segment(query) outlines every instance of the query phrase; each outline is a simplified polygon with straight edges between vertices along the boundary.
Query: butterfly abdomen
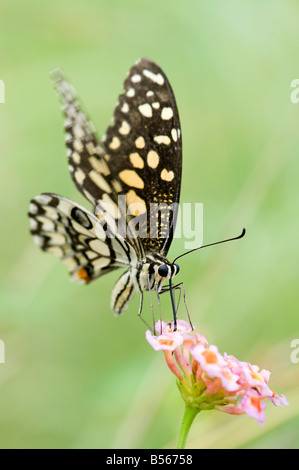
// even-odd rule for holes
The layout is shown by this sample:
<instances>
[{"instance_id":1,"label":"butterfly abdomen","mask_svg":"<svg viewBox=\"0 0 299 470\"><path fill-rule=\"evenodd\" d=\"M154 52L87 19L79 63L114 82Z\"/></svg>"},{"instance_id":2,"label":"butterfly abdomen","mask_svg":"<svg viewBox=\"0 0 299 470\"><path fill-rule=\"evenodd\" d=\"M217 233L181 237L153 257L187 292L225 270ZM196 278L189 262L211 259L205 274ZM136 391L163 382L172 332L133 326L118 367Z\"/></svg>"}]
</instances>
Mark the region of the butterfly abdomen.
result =
<instances>
[{"instance_id":1,"label":"butterfly abdomen","mask_svg":"<svg viewBox=\"0 0 299 470\"><path fill-rule=\"evenodd\" d=\"M136 284L136 269L132 268L125 272L119 279L113 289L111 297L111 308L115 314L119 315L123 313L127 308L130 302L133 298L138 288Z\"/></svg>"}]
</instances>

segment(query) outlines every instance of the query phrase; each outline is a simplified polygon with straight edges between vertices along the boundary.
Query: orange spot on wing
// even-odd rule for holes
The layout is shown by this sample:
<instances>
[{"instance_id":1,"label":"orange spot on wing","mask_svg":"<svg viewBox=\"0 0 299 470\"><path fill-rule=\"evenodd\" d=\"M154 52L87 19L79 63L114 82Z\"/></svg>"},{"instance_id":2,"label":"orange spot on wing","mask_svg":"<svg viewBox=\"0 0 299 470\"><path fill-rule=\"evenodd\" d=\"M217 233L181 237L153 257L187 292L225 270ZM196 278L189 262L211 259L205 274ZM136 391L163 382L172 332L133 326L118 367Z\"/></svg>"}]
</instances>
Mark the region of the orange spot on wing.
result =
<instances>
[{"instance_id":1,"label":"orange spot on wing","mask_svg":"<svg viewBox=\"0 0 299 470\"><path fill-rule=\"evenodd\" d=\"M86 283L88 283L92 280L91 279L86 269L82 268L80 268L77 272L77 274L78 278Z\"/></svg>"}]
</instances>

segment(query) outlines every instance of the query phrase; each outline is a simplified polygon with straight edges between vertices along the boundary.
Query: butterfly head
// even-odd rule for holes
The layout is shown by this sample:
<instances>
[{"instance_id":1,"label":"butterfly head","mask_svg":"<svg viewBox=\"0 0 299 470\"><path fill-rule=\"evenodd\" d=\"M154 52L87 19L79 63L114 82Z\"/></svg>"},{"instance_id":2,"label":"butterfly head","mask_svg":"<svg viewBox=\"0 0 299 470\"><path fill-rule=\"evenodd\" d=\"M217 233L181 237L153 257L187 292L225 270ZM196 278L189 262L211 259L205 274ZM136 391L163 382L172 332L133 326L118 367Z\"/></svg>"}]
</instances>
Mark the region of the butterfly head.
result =
<instances>
[{"instance_id":1,"label":"butterfly head","mask_svg":"<svg viewBox=\"0 0 299 470\"><path fill-rule=\"evenodd\" d=\"M157 270L157 274L162 278L166 279L170 279L174 277L179 271L179 265L175 263L173 264L168 263L166 264L162 264L158 266Z\"/></svg>"}]
</instances>

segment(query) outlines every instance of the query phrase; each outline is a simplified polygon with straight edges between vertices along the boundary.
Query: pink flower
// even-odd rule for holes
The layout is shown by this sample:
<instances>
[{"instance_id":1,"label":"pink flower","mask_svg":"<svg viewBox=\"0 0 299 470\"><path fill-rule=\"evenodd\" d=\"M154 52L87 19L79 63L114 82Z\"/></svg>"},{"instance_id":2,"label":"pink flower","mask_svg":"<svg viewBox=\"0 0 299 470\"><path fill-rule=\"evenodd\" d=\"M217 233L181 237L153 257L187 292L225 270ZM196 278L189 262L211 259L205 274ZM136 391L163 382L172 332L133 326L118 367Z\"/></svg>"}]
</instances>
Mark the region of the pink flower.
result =
<instances>
[{"instance_id":1,"label":"pink flower","mask_svg":"<svg viewBox=\"0 0 299 470\"><path fill-rule=\"evenodd\" d=\"M168 324L158 321L155 326L156 336L148 330L146 334L147 340L155 350L164 350L166 361L171 371L176 375L180 392L187 405L198 410L213 409L237 415L246 413L257 420L261 425L265 420L264 408L266 408L265 399L269 399L275 406L287 406L288 402L284 395L279 396L268 387L270 372L249 363L240 361L232 355L218 353L218 348L213 345L208 345L207 339L197 333L184 321L178 319L176 332L173 328L173 322Z\"/></svg>"},{"instance_id":2,"label":"pink flower","mask_svg":"<svg viewBox=\"0 0 299 470\"><path fill-rule=\"evenodd\" d=\"M229 391L236 391L240 387L237 382L239 378L238 375L233 373L228 366L227 362L221 354L219 354L217 347L212 345L210 347L206 347L206 345L198 345L192 349L191 353L193 357L198 363L209 378L212 379L218 377L221 382L221 386Z\"/></svg>"},{"instance_id":3,"label":"pink flower","mask_svg":"<svg viewBox=\"0 0 299 470\"><path fill-rule=\"evenodd\" d=\"M158 336L154 336L148 329L146 332L146 338L151 345L156 351L161 350L165 350L174 351L178 346L182 344L183 340L183 338L181 334L174 334L176 333L168 334L162 334Z\"/></svg>"},{"instance_id":4,"label":"pink flower","mask_svg":"<svg viewBox=\"0 0 299 470\"><path fill-rule=\"evenodd\" d=\"M185 334L192 332L192 328L189 324L182 320L177 320L177 330L173 331L174 327L172 322L168 324L164 322L159 320L155 325L155 331L159 335L153 335L150 330L146 330L146 338L151 345L155 350L167 350L174 351L183 341Z\"/></svg>"},{"instance_id":5,"label":"pink flower","mask_svg":"<svg viewBox=\"0 0 299 470\"><path fill-rule=\"evenodd\" d=\"M241 405L244 411L250 416L256 419L260 425L264 423L265 419L264 409L266 408L266 404L262 401L264 397L259 394L258 392L253 389L249 389L244 395L241 401Z\"/></svg>"},{"instance_id":6,"label":"pink flower","mask_svg":"<svg viewBox=\"0 0 299 470\"><path fill-rule=\"evenodd\" d=\"M272 403L276 406L288 406L289 404L287 399L283 394L280 396L274 392L273 391L273 396L270 398L269 398Z\"/></svg>"}]
</instances>

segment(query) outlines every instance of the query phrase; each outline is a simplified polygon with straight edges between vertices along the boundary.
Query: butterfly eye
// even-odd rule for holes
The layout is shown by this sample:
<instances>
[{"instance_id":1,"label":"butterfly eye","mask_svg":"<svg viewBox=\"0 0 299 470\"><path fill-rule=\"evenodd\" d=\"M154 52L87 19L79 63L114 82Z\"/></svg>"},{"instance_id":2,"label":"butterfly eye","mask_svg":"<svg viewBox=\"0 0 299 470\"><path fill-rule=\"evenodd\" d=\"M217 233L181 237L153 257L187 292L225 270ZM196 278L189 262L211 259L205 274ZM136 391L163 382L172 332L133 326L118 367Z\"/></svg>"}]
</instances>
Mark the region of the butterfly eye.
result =
<instances>
[{"instance_id":1,"label":"butterfly eye","mask_svg":"<svg viewBox=\"0 0 299 470\"><path fill-rule=\"evenodd\" d=\"M174 265L176 269L176 273L177 275L180 269L179 265L175 263Z\"/></svg>"},{"instance_id":2,"label":"butterfly eye","mask_svg":"<svg viewBox=\"0 0 299 470\"><path fill-rule=\"evenodd\" d=\"M161 265L158 269L158 273L161 277L165 277L167 276L169 271L168 272L168 267L165 265Z\"/></svg>"}]
</instances>

